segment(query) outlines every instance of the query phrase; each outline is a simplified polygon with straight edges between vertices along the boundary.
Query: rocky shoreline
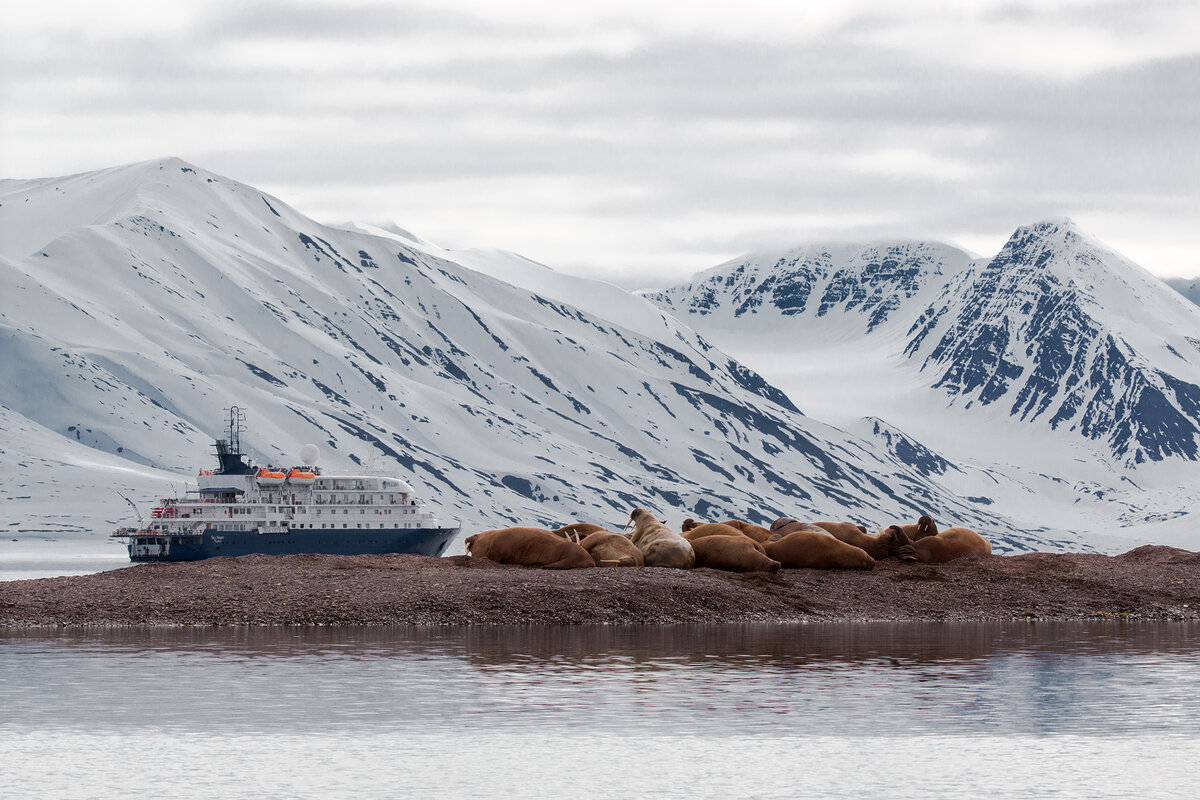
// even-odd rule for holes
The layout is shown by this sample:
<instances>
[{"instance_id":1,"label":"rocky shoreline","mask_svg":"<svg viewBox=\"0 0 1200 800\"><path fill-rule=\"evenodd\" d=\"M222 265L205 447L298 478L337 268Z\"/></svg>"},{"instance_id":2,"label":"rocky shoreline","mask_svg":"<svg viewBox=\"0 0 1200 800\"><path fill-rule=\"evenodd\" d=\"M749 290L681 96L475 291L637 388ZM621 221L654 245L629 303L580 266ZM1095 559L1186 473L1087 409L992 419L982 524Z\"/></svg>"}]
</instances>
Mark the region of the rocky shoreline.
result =
<instances>
[{"instance_id":1,"label":"rocky shoreline","mask_svg":"<svg viewBox=\"0 0 1200 800\"><path fill-rule=\"evenodd\" d=\"M1017 619L1077 620L1109 617L1134 620L1200 620L1200 553L1159 546L1144 546L1118 556L1039 553L1010 556L972 556L942 565L910 564L887 558L870 571L793 569L774 574L722 572L710 569L616 568L557 571L505 565L466 556L436 558L408 555L356 556L301 555L218 558L195 562L148 564L83 576L0 582L0 626L163 626L632 624L878 621L991 621Z\"/></svg>"}]
</instances>

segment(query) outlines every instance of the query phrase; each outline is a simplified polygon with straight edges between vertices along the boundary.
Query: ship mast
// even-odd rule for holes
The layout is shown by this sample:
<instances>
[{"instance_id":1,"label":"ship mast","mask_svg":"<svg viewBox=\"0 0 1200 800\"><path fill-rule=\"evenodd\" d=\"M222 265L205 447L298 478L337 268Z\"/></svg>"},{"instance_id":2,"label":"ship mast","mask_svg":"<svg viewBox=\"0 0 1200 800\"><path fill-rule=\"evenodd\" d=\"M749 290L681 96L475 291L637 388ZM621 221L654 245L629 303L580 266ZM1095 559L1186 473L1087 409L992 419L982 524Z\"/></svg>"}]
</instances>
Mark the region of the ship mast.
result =
<instances>
[{"instance_id":1,"label":"ship mast","mask_svg":"<svg viewBox=\"0 0 1200 800\"><path fill-rule=\"evenodd\" d=\"M240 442L240 429L241 425L245 420L245 416L238 406L232 406L229 410L230 415L227 435L230 447L234 454L241 455Z\"/></svg>"},{"instance_id":2,"label":"ship mast","mask_svg":"<svg viewBox=\"0 0 1200 800\"><path fill-rule=\"evenodd\" d=\"M240 443L240 431L241 425L245 420L245 416L238 406L232 406L229 410L229 423L226 433L226 438L216 440L215 447L219 463L218 474L250 474L254 469L244 461L244 455L241 450Z\"/></svg>"}]
</instances>

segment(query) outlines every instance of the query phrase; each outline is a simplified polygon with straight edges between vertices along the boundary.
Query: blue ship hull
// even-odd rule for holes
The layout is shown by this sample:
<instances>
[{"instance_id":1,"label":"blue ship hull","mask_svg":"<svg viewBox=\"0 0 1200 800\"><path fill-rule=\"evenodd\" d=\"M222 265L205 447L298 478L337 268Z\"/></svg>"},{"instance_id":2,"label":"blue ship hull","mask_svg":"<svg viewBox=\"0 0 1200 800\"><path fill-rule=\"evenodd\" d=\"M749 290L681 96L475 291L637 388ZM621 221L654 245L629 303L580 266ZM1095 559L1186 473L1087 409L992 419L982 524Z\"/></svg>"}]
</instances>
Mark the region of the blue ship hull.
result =
<instances>
[{"instance_id":1,"label":"blue ship hull","mask_svg":"<svg viewBox=\"0 0 1200 800\"><path fill-rule=\"evenodd\" d=\"M358 529L324 530L299 529L281 533L261 533L250 531L206 530L199 534L185 535L161 534L156 535L134 534L129 539L130 560L137 562L192 561L225 556L311 554L353 555L394 553L441 556L460 528ZM146 549L165 552L146 553Z\"/></svg>"}]
</instances>

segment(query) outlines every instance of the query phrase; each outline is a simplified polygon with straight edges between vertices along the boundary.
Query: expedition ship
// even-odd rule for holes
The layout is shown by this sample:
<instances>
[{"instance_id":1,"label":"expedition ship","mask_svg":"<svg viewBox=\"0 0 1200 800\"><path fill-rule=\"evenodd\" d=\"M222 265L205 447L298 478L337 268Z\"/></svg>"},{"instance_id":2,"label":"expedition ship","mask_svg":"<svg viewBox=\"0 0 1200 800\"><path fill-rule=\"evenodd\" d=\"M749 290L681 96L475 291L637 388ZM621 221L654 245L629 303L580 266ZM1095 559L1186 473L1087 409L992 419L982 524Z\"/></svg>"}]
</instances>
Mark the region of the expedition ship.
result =
<instances>
[{"instance_id":1,"label":"expedition ship","mask_svg":"<svg viewBox=\"0 0 1200 800\"><path fill-rule=\"evenodd\" d=\"M232 408L228 438L216 440L217 469L199 473L194 497L162 499L146 523L139 518L140 526L119 528L111 536L126 541L131 561L188 561L223 556L317 553L346 555L400 553L440 556L460 528L444 525L417 501L409 484L397 477L370 475L325 475L314 463L290 468L256 468L240 450L240 411ZM315 447L307 446L301 457L315 463Z\"/></svg>"}]
</instances>

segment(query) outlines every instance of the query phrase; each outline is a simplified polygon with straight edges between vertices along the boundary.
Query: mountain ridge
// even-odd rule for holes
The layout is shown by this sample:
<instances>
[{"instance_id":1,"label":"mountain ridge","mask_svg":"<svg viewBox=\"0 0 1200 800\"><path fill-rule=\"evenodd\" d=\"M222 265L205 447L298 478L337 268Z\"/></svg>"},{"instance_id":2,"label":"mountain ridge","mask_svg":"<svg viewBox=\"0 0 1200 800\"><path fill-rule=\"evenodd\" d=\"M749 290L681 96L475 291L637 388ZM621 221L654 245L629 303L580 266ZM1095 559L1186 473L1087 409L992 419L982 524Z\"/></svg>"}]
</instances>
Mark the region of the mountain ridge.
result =
<instances>
[{"instance_id":1,"label":"mountain ridge","mask_svg":"<svg viewBox=\"0 0 1200 800\"><path fill-rule=\"evenodd\" d=\"M665 515L738 516L762 522L784 513L850 517L871 525L928 511L990 531L1000 550L1084 546L1075 536L1046 528L1018 529L993 509L979 509L868 443L799 413L786 394L647 301L616 290L602 297L609 314L635 322L633 327L508 283L392 238L321 225L254 188L170 158L135 168L152 187L116 214L108 190L130 176L111 171L66 181L6 182L1 209L43 207L8 218L11 226L54 207L75 209L62 228L23 257L0 257L4 296L20 298L0 318L0 345L9 369L37 376L43 388L34 396L21 379L0 386L0 404L51 432L154 468L195 469L230 404L251 408L249 441L261 460L279 463L303 442L317 441L334 460L364 464L374 455L400 464L434 504L473 527L562 522L581 517L618 525L635 505L653 506ZM560 280L559 292L587 298L598 293L595 284ZM15 482L35 488L45 475L32 467ZM96 503L107 518L124 513L111 499ZM106 472L84 494L99 498Z\"/></svg>"},{"instance_id":2,"label":"mountain ridge","mask_svg":"<svg viewBox=\"0 0 1200 800\"><path fill-rule=\"evenodd\" d=\"M955 248L939 263L929 255L945 245L906 242L848 246L838 269L830 269L813 256L832 251L824 243L749 257L698 273L691 281L645 296L682 316L702 334L791 395L805 412L873 439L890 451L906 437L968 472L929 475L967 498L1000 493L1030 510L1025 520L1098 529L1147 526L1177 518L1172 535L1187 537L1185 519L1200 508L1196 490L1200 439L1200 311L1155 277L1082 232L1067 218L1019 227L996 257L975 258ZM764 297L762 304L746 304L746 296ZM868 302L869 298L892 299L889 306Z\"/></svg>"},{"instance_id":3,"label":"mountain ridge","mask_svg":"<svg viewBox=\"0 0 1200 800\"><path fill-rule=\"evenodd\" d=\"M806 318L805 334L821 335L815 321L833 313L845 320L864 315L864 326L848 328L853 335L872 333L900 314L907 329L900 335L903 356L917 362L932 388L940 389L954 402L992 404L1007 396L1013 415L1038 418L1047 413L1052 429L1066 423L1091 439L1106 438L1114 456L1136 463L1177 455L1200 458L1200 422L1195 401L1200 368L1200 312L1163 290L1161 281L1083 235L1067 217L1019 227L995 258L976 259L947 245L906 241L847 246L839 268L828 267L830 245L814 244L773 255L757 255L700 273L685 285L645 295L663 307L702 321L695 326L704 334L741 325L770 299L757 329L778 325L784 317ZM1060 375L1063 359L1072 358L1057 343L1082 337L1109 342L1108 353L1091 353L1089 362L1106 357L1109 371L1123 371L1136 388L1127 404L1148 406L1144 414L1157 418L1158 427L1121 428L1120 410L1108 415L1094 403L1103 381L1089 382L1082 362L1073 376ZM1140 312L1112 299L1127 291L1157 292L1155 311L1172 333L1166 338L1161 324L1145 325ZM1050 380L1070 380L1074 393L1052 404ZM1185 428L1186 434L1166 438L1164 429ZM1010 328L1009 321L1021 318L1020 329Z\"/></svg>"}]
</instances>

